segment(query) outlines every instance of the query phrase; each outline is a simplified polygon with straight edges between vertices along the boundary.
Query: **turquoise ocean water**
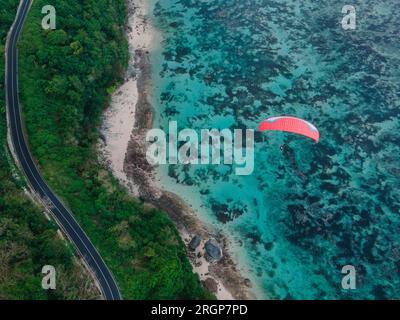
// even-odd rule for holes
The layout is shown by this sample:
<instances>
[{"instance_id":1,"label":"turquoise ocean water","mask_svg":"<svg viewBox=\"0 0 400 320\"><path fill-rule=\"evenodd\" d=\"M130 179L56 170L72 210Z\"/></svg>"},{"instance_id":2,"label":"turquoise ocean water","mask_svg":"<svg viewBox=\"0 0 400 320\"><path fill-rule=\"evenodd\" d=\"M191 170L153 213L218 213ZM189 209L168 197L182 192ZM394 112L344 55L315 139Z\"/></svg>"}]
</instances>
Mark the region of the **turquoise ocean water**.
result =
<instances>
[{"instance_id":1,"label":"turquoise ocean water","mask_svg":"<svg viewBox=\"0 0 400 320\"><path fill-rule=\"evenodd\" d=\"M261 121L271 116L286 115L301 117L314 123L320 129L321 139L319 144L300 136L276 132L256 134L255 169L251 176L237 176L229 165L194 166L172 165L159 168L165 188L177 192L196 208L203 219L223 230L232 241L232 249L240 267L255 285L255 292L259 298L271 297L281 299L380 299L400 297L400 99L400 4L397 0L377 1L373 0L351 1L357 11L357 30L347 32L341 28L342 6L350 3L333 0L310 1L246 0L158 0L154 7L154 22L164 37L161 49L153 53L154 107L156 111L156 127L167 128L169 121L177 121L179 128L192 128L198 130L205 128L257 128ZM357 270L357 290L343 290L341 286L341 267L352 264ZM281 144L288 145L282 152Z\"/></svg>"}]
</instances>

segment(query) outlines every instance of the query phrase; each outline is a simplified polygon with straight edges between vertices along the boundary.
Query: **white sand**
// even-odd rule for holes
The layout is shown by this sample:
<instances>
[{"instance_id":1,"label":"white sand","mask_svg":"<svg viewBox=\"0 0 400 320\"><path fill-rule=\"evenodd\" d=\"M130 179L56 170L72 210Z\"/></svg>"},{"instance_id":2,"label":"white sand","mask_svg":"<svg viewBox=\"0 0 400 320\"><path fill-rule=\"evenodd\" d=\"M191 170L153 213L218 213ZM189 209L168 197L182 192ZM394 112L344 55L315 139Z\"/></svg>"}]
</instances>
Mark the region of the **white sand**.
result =
<instances>
[{"instance_id":1,"label":"white sand","mask_svg":"<svg viewBox=\"0 0 400 320\"><path fill-rule=\"evenodd\" d=\"M127 37L129 44L130 58L128 70L125 83L116 90L112 97L111 104L105 113L101 131L105 139L105 144L100 148L103 158L119 181L137 196L137 190L129 181L123 169L126 152L131 136L135 121L135 111L138 98L137 81L136 73L141 71L135 69L135 51L139 49L151 51L154 46L160 43L159 39L159 35L148 21L151 10L149 2L145 0L130 0L128 3L128 13L129 11Z\"/></svg>"},{"instance_id":2,"label":"white sand","mask_svg":"<svg viewBox=\"0 0 400 320\"><path fill-rule=\"evenodd\" d=\"M106 143L103 150L114 175L123 183L127 184L127 177L123 170L125 155L130 138L130 134L133 128L135 116L135 110L136 102L138 97L137 93L136 80L129 78L113 95L111 105L104 115L104 121L102 130Z\"/></svg>"}]
</instances>

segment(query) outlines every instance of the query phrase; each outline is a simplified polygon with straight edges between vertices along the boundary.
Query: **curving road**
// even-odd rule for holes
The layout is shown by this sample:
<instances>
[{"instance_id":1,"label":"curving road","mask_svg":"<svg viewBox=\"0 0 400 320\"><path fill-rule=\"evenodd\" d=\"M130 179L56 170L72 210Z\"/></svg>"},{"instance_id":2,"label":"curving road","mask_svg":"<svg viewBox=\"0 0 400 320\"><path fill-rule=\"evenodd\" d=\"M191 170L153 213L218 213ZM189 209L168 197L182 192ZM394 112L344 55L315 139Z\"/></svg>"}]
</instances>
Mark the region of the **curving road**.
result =
<instances>
[{"instance_id":1,"label":"curving road","mask_svg":"<svg viewBox=\"0 0 400 320\"><path fill-rule=\"evenodd\" d=\"M108 300L121 300L122 298L115 280L111 272L88 237L73 216L73 214L66 208L49 187L42 177L31 156L24 136L18 92L18 60L17 43L31 5L33 0L21 0L15 21L11 28L7 38L6 55L6 89L7 113L9 128L9 135L12 145L11 147L18 163L25 175L31 188L41 199L47 206L64 232L72 242L91 270L95 274L104 298Z\"/></svg>"}]
</instances>

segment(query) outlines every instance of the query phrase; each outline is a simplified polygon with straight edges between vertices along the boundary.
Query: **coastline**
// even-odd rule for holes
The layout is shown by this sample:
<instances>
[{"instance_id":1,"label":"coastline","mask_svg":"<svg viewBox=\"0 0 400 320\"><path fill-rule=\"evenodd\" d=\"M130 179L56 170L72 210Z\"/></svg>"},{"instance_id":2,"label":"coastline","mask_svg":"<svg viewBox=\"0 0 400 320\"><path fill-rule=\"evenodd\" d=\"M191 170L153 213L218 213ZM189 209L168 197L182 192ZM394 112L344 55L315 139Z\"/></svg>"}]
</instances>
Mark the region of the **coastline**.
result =
<instances>
[{"instance_id":1,"label":"coastline","mask_svg":"<svg viewBox=\"0 0 400 320\"><path fill-rule=\"evenodd\" d=\"M124 83L113 95L111 105L105 113L102 129L102 140L100 148L102 160L119 180L130 192L133 196L138 197L145 201L146 205L156 207L166 212L175 224L187 248L188 255L194 270L199 276L205 286L216 295L218 299L249 299L255 297L250 293L251 285L250 280L241 275L229 252L229 243L226 237L213 227L200 220L191 207L176 194L162 190L156 182L155 175L155 168L148 164L145 154L146 147L145 140L146 132L153 127L153 108L149 100L149 94L152 88L151 77L151 66L149 54L161 40L160 36L149 22L150 6L146 0L128 0L128 11L129 15L127 33L131 57L127 74ZM210 262L205 259L204 243L210 239L216 239L221 246L223 254L222 259L217 262ZM200 236L202 240L194 251L188 249L188 245L195 235Z\"/></svg>"},{"instance_id":2,"label":"coastline","mask_svg":"<svg viewBox=\"0 0 400 320\"><path fill-rule=\"evenodd\" d=\"M134 184L130 182L124 170L124 160L133 129L135 124L136 110L136 105L139 99L138 88L138 75L141 71L137 64L137 54L141 52L149 52L157 41L155 31L147 21L147 13L150 9L149 4L146 0L127 0L128 12L128 21L125 32L128 40L130 57L127 71L125 75L123 84L113 92L110 106L104 111L99 144L101 161L111 169L114 175L134 196L138 197L138 191Z\"/></svg>"}]
</instances>

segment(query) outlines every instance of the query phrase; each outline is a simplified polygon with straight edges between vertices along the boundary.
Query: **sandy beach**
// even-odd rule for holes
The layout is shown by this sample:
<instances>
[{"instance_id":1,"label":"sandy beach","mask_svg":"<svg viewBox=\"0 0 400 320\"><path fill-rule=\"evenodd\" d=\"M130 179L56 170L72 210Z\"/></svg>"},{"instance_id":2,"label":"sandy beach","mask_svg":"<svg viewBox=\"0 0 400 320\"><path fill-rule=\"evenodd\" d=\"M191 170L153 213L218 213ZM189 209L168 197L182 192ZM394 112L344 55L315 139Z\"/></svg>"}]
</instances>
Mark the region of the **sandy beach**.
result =
<instances>
[{"instance_id":1,"label":"sandy beach","mask_svg":"<svg viewBox=\"0 0 400 320\"><path fill-rule=\"evenodd\" d=\"M158 44L160 37L152 26L147 21L150 8L148 2L144 0L128 1L128 23L126 29L126 34L129 45L130 59L128 69L123 84L113 93L111 103L108 109L104 113L101 131L101 153L102 159L112 171L115 177L136 196L138 195L137 187L129 181L124 170L124 164L126 152L135 123L135 115L136 105L139 99L137 83L140 70L137 65L137 52L150 52L154 46Z\"/></svg>"},{"instance_id":2,"label":"sandy beach","mask_svg":"<svg viewBox=\"0 0 400 320\"><path fill-rule=\"evenodd\" d=\"M154 169L147 161L145 155L145 136L147 131L153 127L153 111L149 96L152 87L151 76L150 52L161 44L162 37L152 25L150 21L151 9L148 2L144 0L129 0L129 16L127 30L131 59L124 84L117 89L113 95L111 104L104 114L100 146L100 157L122 184L127 187L131 194L144 200L148 205L157 207L165 211L175 223L181 236L187 247L195 235L202 239L194 251L187 249L188 255L195 271L199 276L205 286L216 295L218 299L226 300L233 299L245 299L254 298L250 293L251 285L250 280L241 275L229 253L229 244L226 238L211 226L207 225L199 219L191 207L175 194L162 190L156 181ZM205 244L209 239L214 239L220 244L223 255L221 260L211 262L206 259Z\"/></svg>"}]
</instances>

